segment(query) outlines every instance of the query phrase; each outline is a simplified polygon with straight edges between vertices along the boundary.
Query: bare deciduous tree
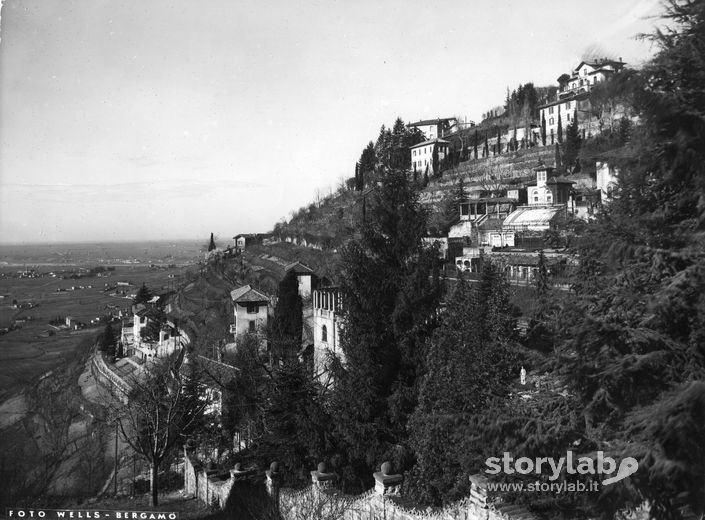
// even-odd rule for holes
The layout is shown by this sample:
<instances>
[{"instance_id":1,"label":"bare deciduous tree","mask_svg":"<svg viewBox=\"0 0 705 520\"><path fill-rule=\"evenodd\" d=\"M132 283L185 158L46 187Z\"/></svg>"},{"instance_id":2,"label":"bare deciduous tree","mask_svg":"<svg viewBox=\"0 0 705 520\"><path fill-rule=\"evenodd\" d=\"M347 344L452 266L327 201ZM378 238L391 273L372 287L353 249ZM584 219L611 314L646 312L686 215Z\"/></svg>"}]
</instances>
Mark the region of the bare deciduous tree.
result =
<instances>
[{"instance_id":1,"label":"bare deciduous tree","mask_svg":"<svg viewBox=\"0 0 705 520\"><path fill-rule=\"evenodd\" d=\"M496 159L490 159L483 164L481 171L481 177L482 187L484 191L488 192L489 196L495 197L502 196L505 192L507 188L509 180L516 176L512 165L504 164Z\"/></svg>"},{"instance_id":2,"label":"bare deciduous tree","mask_svg":"<svg viewBox=\"0 0 705 520\"><path fill-rule=\"evenodd\" d=\"M181 446L200 423L208 403L199 396L199 383L187 377L181 369L181 359L177 353L162 360L157 361L130 382L132 389L128 397L128 404L116 404L115 410L121 434L125 441L150 466L150 488L152 505L158 505L158 488L157 479L160 466L173 450Z\"/></svg>"}]
</instances>

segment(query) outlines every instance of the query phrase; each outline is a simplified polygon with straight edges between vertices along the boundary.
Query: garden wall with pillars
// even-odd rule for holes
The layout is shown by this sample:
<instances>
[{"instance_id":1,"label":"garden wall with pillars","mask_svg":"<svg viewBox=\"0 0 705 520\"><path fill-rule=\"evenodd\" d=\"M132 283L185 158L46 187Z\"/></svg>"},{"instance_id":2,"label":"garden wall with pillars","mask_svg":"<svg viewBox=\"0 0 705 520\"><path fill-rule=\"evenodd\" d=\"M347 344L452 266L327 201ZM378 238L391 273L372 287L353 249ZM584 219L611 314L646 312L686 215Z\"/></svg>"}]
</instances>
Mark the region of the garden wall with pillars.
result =
<instances>
[{"instance_id":1,"label":"garden wall with pillars","mask_svg":"<svg viewBox=\"0 0 705 520\"><path fill-rule=\"evenodd\" d=\"M286 520L320 519L369 520L377 519L392 520L533 520L534 516L522 507L508 504L490 505L487 501L487 479L480 475L471 477L471 496L442 508L421 507L401 495L402 475L394 473L391 464L387 462L382 465L379 471L374 473L375 487L367 492L356 496L344 495L335 488L337 475L327 472L325 464L321 463L317 470L311 471L312 485L302 490L293 490L279 487L280 475L276 463L266 472L267 488L270 495L278 504L281 517Z\"/></svg>"},{"instance_id":2,"label":"garden wall with pillars","mask_svg":"<svg viewBox=\"0 0 705 520\"><path fill-rule=\"evenodd\" d=\"M221 469L208 469L200 464L186 448L184 454L184 493L192 496L209 505L223 510L236 482L244 480L253 475L254 470L241 470L238 463L233 469L225 471Z\"/></svg>"}]
</instances>

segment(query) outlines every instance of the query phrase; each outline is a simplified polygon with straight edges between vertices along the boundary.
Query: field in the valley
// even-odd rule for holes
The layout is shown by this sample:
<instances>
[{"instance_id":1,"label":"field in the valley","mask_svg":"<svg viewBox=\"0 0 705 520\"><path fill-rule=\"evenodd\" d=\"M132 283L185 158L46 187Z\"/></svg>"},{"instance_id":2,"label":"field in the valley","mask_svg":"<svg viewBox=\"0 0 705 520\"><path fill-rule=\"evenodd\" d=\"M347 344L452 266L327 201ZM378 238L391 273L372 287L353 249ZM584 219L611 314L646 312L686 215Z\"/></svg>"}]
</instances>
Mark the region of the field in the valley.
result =
<instances>
[{"instance_id":1,"label":"field in the valley","mask_svg":"<svg viewBox=\"0 0 705 520\"><path fill-rule=\"evenodd\" d=\"M0 292L0 329L11 328L10 332L0 333L0 402L29 384L36 382L40 376L52 370L72 356L78 344L86 337L96 337L104 326L90 323L95 320L118 308L128 310L131 305L131 298L143 282L157 294L176 287L182 282L188 267L182 262L178 264L156 264L118 265L111 271L102 272L102 276L85 276L85 271L79 273L79 268L88 269L106 264L91 263L51 265L28 262L20 266L16 261L0 266ZM59 318L63 321L68 316L86 324L86 329L73 331L56 329L48 324L51 320ZM55 272L57 277L45 276L31 278L16 277L17 271L33 270L39 273ZM106 285L118 288L120 295L110 295L111 291L105 292ZM80 279L62 278L73 274L82 274ZM117 286L118 282L129 282L129 285ZM15 299L19 306L12 306Z\"/></svg>"}]
</instances>

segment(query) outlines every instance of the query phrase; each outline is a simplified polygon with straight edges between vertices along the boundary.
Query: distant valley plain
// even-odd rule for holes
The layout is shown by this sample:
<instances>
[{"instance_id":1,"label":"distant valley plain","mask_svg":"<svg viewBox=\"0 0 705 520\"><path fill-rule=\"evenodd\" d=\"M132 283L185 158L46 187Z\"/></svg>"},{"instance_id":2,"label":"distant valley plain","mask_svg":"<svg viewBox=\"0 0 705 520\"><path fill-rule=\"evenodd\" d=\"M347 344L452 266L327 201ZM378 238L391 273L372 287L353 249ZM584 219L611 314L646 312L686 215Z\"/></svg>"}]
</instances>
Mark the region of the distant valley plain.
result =
<instances>
[{"instance_id":1,"label":"distant valley plain","mask_svg":"<svg viewBox=\"0 0 705 520\"><path fill-rule=\"evenodd\" d=\"M37 382L39 378L76 356L76 351L86 338L93 342L104 326L97 322L99 318L116 313L118 309L129 310L131 303L130 296L144 283L157 294L180 286L189 269L193 270L203 255L202 251L206 242L186 241L12 245L0 245L0 403ZM49 323L65 322L68 316L86 326L77 330L63 330Z\"/></svg>"}]
</instances>

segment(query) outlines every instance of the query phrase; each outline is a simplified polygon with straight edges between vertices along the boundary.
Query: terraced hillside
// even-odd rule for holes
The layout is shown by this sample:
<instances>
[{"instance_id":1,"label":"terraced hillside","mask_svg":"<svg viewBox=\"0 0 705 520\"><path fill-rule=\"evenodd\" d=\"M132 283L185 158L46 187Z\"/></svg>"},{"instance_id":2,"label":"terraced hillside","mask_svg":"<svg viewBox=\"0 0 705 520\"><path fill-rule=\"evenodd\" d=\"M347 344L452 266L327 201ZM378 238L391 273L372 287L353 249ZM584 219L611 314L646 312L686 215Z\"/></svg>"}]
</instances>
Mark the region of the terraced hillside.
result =
<instances>
[{"instance_id":1,"label":"terraced hillside","mask_svg":"<svg viewBox=\"0 0 705 520\"><path fill-rule=\"evenodd\" d=\"M336 249L352 235L356 224L362 218L363 193L350 190L341 190L336 194L302 208L294 214L288 222L277 224L274 229L275 235L284 240L289 240L302 245L323 249ZM552 146L534 148L482 159L471 159L443 172L440 177L430 179L428 185L423 188L420 195L420 202L430 207L431 212L439 211L442 202L447 192L457 185L458 180L462 178L469 192L487 189L487 183L481 179L488 174L498 176L503 181L513 178L527 177L533 175L532 169L541 160L550 165L555 161L555 150Z\"/></svg>"}]
</instances>

